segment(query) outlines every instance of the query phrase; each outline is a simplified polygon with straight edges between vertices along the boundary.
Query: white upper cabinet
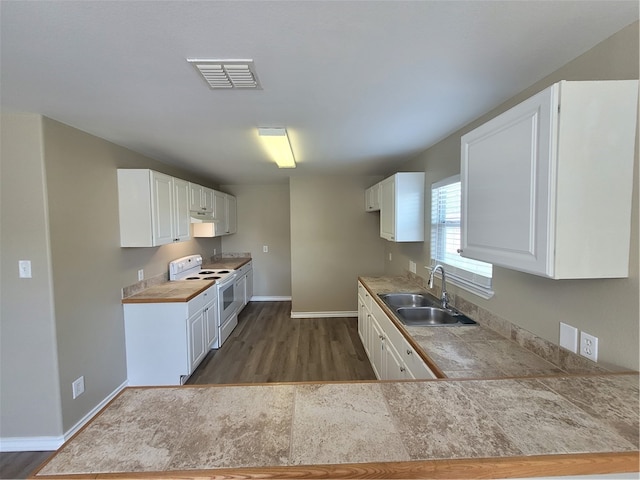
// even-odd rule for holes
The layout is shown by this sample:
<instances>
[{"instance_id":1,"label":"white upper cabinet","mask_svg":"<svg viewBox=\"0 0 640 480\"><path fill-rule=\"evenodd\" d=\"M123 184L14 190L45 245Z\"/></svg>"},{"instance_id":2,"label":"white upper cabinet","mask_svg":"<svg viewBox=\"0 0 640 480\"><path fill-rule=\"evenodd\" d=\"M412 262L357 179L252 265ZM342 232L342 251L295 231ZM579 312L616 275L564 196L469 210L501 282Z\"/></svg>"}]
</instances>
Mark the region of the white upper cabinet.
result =
<instances>
[{"instance_id":1,"label":"white upper cabinet","mask_svg":"<svg viewBox=\"0 0 640 480\"><path fill-rule=\"evenodd\" d=\"M461 245L462 255L512 269L557 279L598 278L615 278L628 276L634 153L638 102L638 80L625 81L559 82L463 136L461 143L462 219Z\"/></svg>"},{"instance_id":2,"label":"white upper cabinet","mask_svg":"<svg viewBox=\"0 0 640 480\"><path fill-rule=\"evenodd\" d=\"M214 217L217 221L221 222L226 223L226 194L218 191L214 191Z\"/></svg>"},{"instance_id":3,"label":"white upper cabinet","mask_svg":"<svg viewBox=\"0 0 640 480\"><path fill-rule=\"evenodd\" d=\"M380 182L370 187L365 190L365 211L380 211Z\"/></svg>"},{"instance_id":4,"label":"white upper cabinet","mask_svg":"<svg viewBox=\"0 0 640 480\"><path fill-rule=\"evenodd\" d=\"M203 212L212 213L214 209L214 192L212 189L193 183L189 183L190 199L190 211L197 212Z\"/></svg>"},{"instance_id":5,"label":"white upper cabinet","mask_svg":"<svg viewBox=\"0 0 640 480\"><path fill-rule=\"evenodd\" d=\"M151 247L190 239L189 226L189 183L158 172L146 169L117 169L118 179L120 233L121 247Z\"/></svg>"},{"instance_id":6,"label":"white upper cabinet","mask_svg":"<svg viewBox=\"0 0 640 480\"><path fill-rule=\"evenodd\" d=\"M424 240L424 182L425 174L421 172L400 172L380 182L380 236L387 240L395 242L415 242Z\"/></svg>"},{"instance_id":7,"label":"white upper cabinet","mask_svg":"<svg viewBox=\"0 0 640 480\"><path fill-rule=\"evenodd\" d=\"M174 241L179 241L188 240L190 237L190 214L189 209L190 199L189 182L176 178L172 178L174 194L173 199L174 231Z\"/></svg>"},{"instance_id":8,"label":"white upper cabinet","mask_svg":"<svg viewBox=\"0 0 640 480\"><path fill-rule=\"evenodd\" d=\"M237 201L235 197L226 193L226 227L225 234L233 234L237 232Z\"/></svg>"}]
</instances>

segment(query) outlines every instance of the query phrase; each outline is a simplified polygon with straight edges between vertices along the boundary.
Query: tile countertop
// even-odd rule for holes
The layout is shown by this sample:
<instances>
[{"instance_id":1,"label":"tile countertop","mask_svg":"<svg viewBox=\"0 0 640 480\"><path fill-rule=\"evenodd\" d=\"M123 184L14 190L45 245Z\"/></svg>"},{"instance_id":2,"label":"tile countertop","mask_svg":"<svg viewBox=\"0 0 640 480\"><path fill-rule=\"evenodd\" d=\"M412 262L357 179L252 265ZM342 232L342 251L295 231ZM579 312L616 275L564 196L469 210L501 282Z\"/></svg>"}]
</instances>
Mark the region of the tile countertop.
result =
<instances>
[{"instance_id":1,"label":"tile countertop","mask_svg":"<svg viewBox=\"0 0 640 480\"><path fill-rule=\"evenodd\" d=\"M215 281L207 280L195 280L191 281L181 281L167 282L147 288L141 292L122 299L122 304L139 303L164 303L187 302L210 287L215 284Z\"/></svg>"},{"instance_id":2,"label":"tile countertop","mask_svg":"<svg viewBox=\"0 0 640 480\"><path fill-rule=\"evenodd\" d=\"M82 430L66 443L32 478L118 478L178 477L183 478L374 478L486 478L631 472L638 470L638 374L611 374L603 375L484 380L445 380L390 382L266 384L258 385L127 388Z\"/></svg>"},{"instance_id":3,"label":"tile countertop","mask_svg":"<svg viewBox=\"0 0 640 480\"><path fill-rule=\"evenodd\" d=\"M212 261L202 266L203 269L238 269L246 264L252 260L252 257L240 257L234 256L232 257L220 257L216 258Z\"/></svg>"},{"instance_id":4,"label":"tile countertop","mask_svg":"<svg viewBox=\"0 0 640 480\"><path fill-rule=\"evenodd\" d=\"M568 373L606 373L608 370L590 361L582 361L578 370L552 363L541 356L525 348L516 342L481 324L465 326L442 326L406 327L396 318L394 313L379 299L378 294L397 292L419 293L426 291L406 277L359 277L360 281L370 293L372 297L410 341L423 352L418 351L428 364L435 365L448 378L490 378L521 377L543 375L560 375ZM469 316L474 320L479 321L474 315Z\"/></svg>"}]
</instances>

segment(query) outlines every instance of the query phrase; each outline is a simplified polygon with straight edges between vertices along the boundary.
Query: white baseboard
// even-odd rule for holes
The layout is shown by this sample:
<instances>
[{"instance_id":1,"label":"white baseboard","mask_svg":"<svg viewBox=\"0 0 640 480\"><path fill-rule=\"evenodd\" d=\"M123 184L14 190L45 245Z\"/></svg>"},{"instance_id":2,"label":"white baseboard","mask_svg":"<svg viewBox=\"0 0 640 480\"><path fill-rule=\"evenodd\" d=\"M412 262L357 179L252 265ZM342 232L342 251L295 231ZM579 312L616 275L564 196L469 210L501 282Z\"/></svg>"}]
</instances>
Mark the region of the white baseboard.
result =
<instances>
[{"instance_id":1,"label":"white baseboard","mask_svg":"<svg viewBox=\"0 0 640 480\"><path fill-rule=\"evenodd\" d=\"M0 438L0 452L41 451L53 451L58 449L65 441L64 436L41 436L39 437L10 437Z\"/></svg>"},{"instance_id":2,"label":"white baseboard","mask_svg":"<svg viewBox=\"0 0 640 480\"><path fill-rule=\"evenodd\" d=\"M119 393L127 386L128 381L126 381L118 387L89 412L62 436L13 437L0 438L0 452L33 451L50 451L57 450L60 446L74 435L114 398Z\"/></svg>"},{"instance_id":3,"label":"white baseboard","mask_svg":"<svg viewBox=\"0 0 640 480\"><path fill-rule=\"evenodd\" d=\"M259 302L280 301L291 301L292 297L290 296L252 296L250 300L250 301Z\"/></svg>"},{"instance_id":4,"label":"white baseboard","mask_svg":"<svg viewBox=\"0 0 640 480\"><path fill-rule=\"evenodd\" d=\"M358 311L338 311L316 312L297 312L291 311L291 318L323 318L327 317L329 318L354 317L358 317Z\"/></svg>"}]
</instances>

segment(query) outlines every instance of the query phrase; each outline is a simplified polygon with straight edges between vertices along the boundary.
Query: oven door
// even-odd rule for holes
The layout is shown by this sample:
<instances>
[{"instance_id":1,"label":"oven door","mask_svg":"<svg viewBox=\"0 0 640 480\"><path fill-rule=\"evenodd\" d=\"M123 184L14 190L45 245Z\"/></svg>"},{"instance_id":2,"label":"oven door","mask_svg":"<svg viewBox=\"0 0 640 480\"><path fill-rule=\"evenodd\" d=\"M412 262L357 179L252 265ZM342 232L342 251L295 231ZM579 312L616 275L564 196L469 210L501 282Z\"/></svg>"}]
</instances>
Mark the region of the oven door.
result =
<instances>
[{"instance_id":1,"label":"oven door","mask_svg":"<svg viewBox=\"0 0 640 480\"><path fill-rule=\"evenodd\" d=\"M238 304L235 289L235 274L225 277L223 282L218 285L219 322L221 326L224 325L231 315L237 310Z\"/></svg>"}]
</instances>

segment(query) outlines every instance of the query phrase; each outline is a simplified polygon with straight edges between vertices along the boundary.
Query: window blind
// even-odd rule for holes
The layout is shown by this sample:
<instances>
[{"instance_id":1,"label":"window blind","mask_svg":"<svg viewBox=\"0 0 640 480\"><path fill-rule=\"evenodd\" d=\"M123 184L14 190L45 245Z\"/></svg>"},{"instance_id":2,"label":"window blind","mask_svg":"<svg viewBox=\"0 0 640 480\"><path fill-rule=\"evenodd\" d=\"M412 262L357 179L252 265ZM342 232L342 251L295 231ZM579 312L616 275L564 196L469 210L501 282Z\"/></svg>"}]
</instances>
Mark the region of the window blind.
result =
<instances>
[{"instance_id":1,"label":"window blind","mask_svg":"<svg viewBox=\"0 0 640 480\"><path fill-rule=\"evenodd\" d=\"M461 221L461 186L458 174L432 185L431 228L431 267L439 263L444 265L448 276L458 280L460 283L487 289L491 289L492 265L487 263L463 257L457 252L460 247L461 233L460 229Z\"/></svg>"}]
</instances>

